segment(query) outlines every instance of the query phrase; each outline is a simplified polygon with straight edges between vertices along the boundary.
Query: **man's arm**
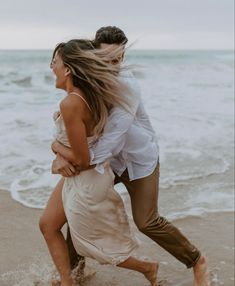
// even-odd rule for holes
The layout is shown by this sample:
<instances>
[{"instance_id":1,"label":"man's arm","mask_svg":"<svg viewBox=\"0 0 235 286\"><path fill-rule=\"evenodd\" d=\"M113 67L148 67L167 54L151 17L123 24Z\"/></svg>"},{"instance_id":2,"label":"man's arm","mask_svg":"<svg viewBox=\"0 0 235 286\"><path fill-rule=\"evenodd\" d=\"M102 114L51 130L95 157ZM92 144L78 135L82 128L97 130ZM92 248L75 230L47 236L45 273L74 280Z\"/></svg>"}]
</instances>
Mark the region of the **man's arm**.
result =
<instances>
[{"instance_id":1,"label":"man's arm","mask_svg":"<svg viewBox=\"0 0 235 286\"><path fill-rule=\"evenodd\" d=\"M138 107L139 101L136 101L132 107L132 113L131 113L120 107L114 107L111 111L106 123L103 134L99 139L96 144L93 145L90 149L90 154L91 160L90 164L99 164L116 155L121 151L125 143L125 136L127 131L133 122Z\"/></svg>"},{"instance_id":2,"label":"man's arm","mask_svg":"<svg viewBox=\"0 0 235 286\"><path fill-rule=\"evenodd\" d=\"M114 107L111 111L108 118L102 135L96 143L90 149L90 157L91 159L90 164L98 164L103 162L119 154L123 147L125 143L125 138L127 130L128 130L133 122L140 102L140 97L141 93L138 83L132 74L128 73L128 75L121 78L126 85L132 90L131 98L129 98L131 104L130 108L131 112L128 111L121 107Z\"/></svg>"},{"instance_id":3,"label":"man's arm","mask_svg":"<svg viewBox=\"0 0 235 286\"><path fill-rule=\"evenodd\" d=\"M121 151L125 143L125 135L132 123L139 103L137 100L132 107L132 113L130 113L124 109L120 107L114 107L111 111L104 129L103 135L99 139L97 143L90 148L90 155L91 159L90 164L91 165L99 164L116 155ZM68 151L70 155L71 150L62 145L55 141L52 145L52 150L60 155L53 163L52 168L53 174L57 173L61 174L66 177L71 176L78 174L74 169L75 168L73 164L69 163L68 158Z\"/></svg>"}]
</instances>

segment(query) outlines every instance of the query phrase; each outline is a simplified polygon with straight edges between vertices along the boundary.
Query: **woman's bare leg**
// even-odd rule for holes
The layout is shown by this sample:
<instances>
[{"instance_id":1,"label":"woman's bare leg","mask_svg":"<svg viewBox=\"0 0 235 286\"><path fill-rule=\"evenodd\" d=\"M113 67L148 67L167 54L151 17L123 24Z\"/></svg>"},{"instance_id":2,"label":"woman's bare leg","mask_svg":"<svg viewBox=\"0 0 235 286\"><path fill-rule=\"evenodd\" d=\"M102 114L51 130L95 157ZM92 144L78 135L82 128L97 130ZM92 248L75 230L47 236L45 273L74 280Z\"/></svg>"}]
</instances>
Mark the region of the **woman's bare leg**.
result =
<instances>
[{"instance_id":1,"label":"woman's bare leg","mask_svg":"<svg viewBox=\"0 0 235 286\"><path fill-rule=\"evenodd\" d=\"M68 250L66 242L62 233L61 229L66 222L66 217L64 211L62 200L62 190L64 179L61 179L57 185L56 185L55 189L51 195L45 210L40 220L39 225L42 233L45 239L49 250L53 260L60 274L61 280L61 286L72 286L72 282L70 264Z\"/></svg>"},{"instance_id":2,"label":"woman's bare leg","mask_svg":"<svg viewBox=\"0 0 235 286\"><path fill-rule=\"evenodd\" d=\"M140 272L141 273L150 281L151 285L152 286L157 286L157 274L158 268L159 266L157 262L152 262L142 261L132 257L129 257L127 260L117 266L124 268L125 268Z\"/></svg>"}]
</instances>

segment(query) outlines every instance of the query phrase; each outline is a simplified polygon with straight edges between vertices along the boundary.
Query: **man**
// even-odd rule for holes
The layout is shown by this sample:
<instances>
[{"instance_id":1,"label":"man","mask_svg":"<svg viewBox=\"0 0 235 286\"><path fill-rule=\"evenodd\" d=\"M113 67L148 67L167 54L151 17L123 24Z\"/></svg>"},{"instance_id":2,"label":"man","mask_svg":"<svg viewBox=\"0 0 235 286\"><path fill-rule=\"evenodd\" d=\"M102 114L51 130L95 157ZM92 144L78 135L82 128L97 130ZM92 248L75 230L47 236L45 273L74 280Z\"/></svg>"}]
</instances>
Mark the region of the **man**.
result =
<instances>
[{"instance_id":1,"label":"man","mask_svg":"<svg viewBox=\"0 0 235 286\"><path fill-rule=\"evenodd\" d=\"M130 196L133 216L134 221L140 231L146 235L183 263L189 268L193 267L194 271L194 286L209 285L208 277L207 264L204 256L202 256L198 249L194 246L184 237L180 231L163 217L160 216L157 209L159 184L159 150L154 132L141 100L138 86L134 78L129 75L119 75L133 91L132 113L128 113L126 110L116 107L111 110L103 134L97 143L93 147L91 151L91 165L96 164L97 171L101 171L99 164L109 159L115 175L115 183L121 182L125 185ZM109 26L100 28L96 33L94 44L96 48L111 50L112 49L120 49L120 57L110 60L114 64L120 64L124 57L124 47L128 40L123 31L116 27ZM54 167L64 176L71 176L75 171L74 167L68 162L61 158ZM70 237L68 237L68 244L70 251L72 264L78 259L73 249Z\"/></svg>"}]
</instances>

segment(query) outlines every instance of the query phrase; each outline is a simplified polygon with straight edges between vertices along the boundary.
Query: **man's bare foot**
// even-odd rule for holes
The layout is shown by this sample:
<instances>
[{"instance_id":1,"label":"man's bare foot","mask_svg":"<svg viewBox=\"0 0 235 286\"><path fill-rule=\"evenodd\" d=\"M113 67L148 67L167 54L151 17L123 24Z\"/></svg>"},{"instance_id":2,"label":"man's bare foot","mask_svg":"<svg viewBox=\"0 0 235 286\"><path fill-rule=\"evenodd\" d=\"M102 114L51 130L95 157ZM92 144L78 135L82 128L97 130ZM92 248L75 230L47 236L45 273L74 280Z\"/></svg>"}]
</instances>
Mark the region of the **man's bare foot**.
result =
<instances>
[{"instance_id":1,"label":"man's bare foot","mask_svg":"<svg viewBox=\"0 0 235 286\"><path fill-rule=\"evenodd\" d=\"M60 286L61 285L61 281L59 280L55 280L55 279L51 281L51 286Z\"/></svg>"},{"instance_id":2,"label":"man's bare foot","mask_svg":"<svg viewBox=\"0 0 235 286\"><path fill-rule=\"evenodd\" d=\"M91 278L96 274L96 270L88 266L86 266L86 268L84 270L84 278L85 280L89 280Z\"/></svg>"},{"instance_id":3,"label":"man's bare foot","mask_svg":"<svg viewBox=\"0 0 235 286\"><path fill-rule=\"evenodd\" d=\"M156 262L145 262L150 265L147 266L148 268L149 269L144 272L143 273L147 280L148 278L149 282L150 280L151 286L157 286L157 274L159 266L160 265Z\"/></svg>"},{"instance_id":4,"label":"man's bare foot","mask_svg":"<svg viewBox=\"0 0 235 286\"><path fill-rule=\"evenodd\" d=\"M202 255L196 264L193 268L194 272L194 286L209 286L211 285L209 276L209 272L206 258L203 256Z\"/></svg>"},{"instance_id":5,"label":"man's bare foot","mask_svg":"<svg viewBox=\"0 0 235 286\"><path fill-rule=\"evenodd\" d=\"M72 278L75 284L80 285L84 285L84 276L85 260L83 259L81 259L78 263L76 267L75 266L73 270L72 271Z\"/></svg>"},{"instance_id":6,"label":"man's bare foot","mask_svg":"<svg viewBox=\"0 0 235 286\"><path fill-rule=\"evenodd\" d=\"M62 283L59 285L64 286L76 286L74 284L69 282L67 283L60 282Z\"/></svg>"}]
</instances>

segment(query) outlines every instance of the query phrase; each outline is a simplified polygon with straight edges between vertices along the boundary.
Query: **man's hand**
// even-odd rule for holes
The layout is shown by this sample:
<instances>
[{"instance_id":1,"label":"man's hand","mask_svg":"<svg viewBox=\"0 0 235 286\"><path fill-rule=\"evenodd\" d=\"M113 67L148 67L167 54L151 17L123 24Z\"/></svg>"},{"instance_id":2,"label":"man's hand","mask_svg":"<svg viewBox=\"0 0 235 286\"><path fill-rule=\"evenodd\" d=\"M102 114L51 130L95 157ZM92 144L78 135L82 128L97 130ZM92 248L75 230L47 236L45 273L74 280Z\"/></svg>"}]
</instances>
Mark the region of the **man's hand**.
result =
<instances>
[{"instance_id":1,"label":"man's hand","mask_svg":"<svg viewBox=\"0 0 235 286\"><path fill-rule=\"evenodd\" d=\"M79 173L79 171L69 162L64 158L61 155L57 154L55 160L53 160L51 170L53 175L54 174L60 174L65 177L69 177L80 174Z\"/></svg>"}]
</instances>

